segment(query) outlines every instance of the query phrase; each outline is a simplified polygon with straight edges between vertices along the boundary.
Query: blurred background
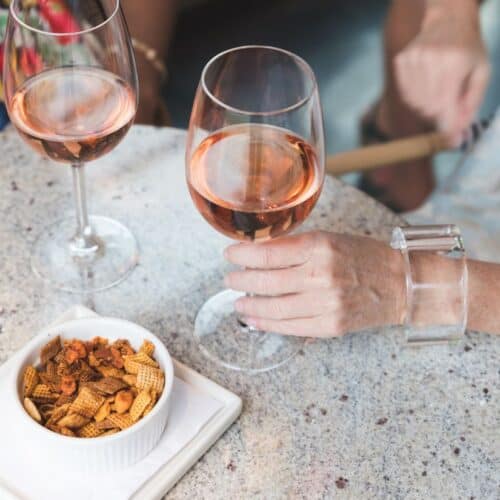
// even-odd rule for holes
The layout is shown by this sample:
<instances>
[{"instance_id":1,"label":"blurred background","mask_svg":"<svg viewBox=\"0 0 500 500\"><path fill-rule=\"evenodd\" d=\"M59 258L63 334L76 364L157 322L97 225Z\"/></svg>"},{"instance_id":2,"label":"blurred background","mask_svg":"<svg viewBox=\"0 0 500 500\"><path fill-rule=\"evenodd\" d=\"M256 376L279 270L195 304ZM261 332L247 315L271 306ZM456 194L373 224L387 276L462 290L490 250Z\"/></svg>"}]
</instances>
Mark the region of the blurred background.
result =
<instances>
[{"instance_id":1,"label":"blurred background","mask_svg":"<svg viewBox=\"0 0 500 500\"><path fill-rule=\"evenodd\" d=\"M181 7L168 58L169 79L164 91L173 126L186 128L196 87L204 64L217 53L234 46L254 43L275 45L295 52L305 58L312 66L318 79L324 111L328 152L332 153L357 147L358 139L358 124L360 117L376 99L382 87L382 31L383 21L390 2L386 0L261 0L245 1L223 0L180 0ZM486 116L494 111L500 102L500 65L495 63L500 60L500 3L496 0L487 0L481 8L482 28L492 61L493 74L481 114ZM446 153L437 158L440 176L445 176L456 160L456 154Z\"/></svg>"}]
</instances>

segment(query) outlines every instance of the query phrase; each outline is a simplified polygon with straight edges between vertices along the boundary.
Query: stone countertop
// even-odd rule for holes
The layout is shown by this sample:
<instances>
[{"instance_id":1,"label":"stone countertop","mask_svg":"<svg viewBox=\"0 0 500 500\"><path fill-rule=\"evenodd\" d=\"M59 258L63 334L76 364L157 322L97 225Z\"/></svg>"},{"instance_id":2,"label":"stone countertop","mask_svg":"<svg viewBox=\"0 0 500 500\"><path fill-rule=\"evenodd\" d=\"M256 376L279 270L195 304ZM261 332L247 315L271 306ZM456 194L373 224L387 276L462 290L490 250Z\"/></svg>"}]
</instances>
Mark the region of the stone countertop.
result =
<instances>
[{"instance_id":1,"label":"stone countertop","mask_svg":"<svg viewBox=\"0 0 500 500\"><path fill-rule=\"evenodd\" d=\"M175 357L243 397L244 407L241 417L169 494L168 499L324 498L385 499L474 498L480 500L499 498L500 475L500 339L471 332L462 344L413 350L402 348L401 336L396 330L372 331L306 345L300 355L280 369L256 376L246 376L214 366L201 355L192 338L193 320L204 300L222 288L223 269L222 250L229 241L210 228L192 206L185 184L183 163L185 132L177 130L134 127L125 141L113 153L88 168L89 199L92 212L117 218L133 230L141 245L141 264L122 285L88 298L53 291L35 279L29 267L30 247L36 235L53 220L73 214L69 169L39 158L24 145L12 129L0 136L0 363L30 338L37 330L75 303L89 304L100 314L122 317L139 323L161 336ZM305 226L388 238L397 217L358 191L329 177L319 204Z\"/></svg>"}]
</instances>

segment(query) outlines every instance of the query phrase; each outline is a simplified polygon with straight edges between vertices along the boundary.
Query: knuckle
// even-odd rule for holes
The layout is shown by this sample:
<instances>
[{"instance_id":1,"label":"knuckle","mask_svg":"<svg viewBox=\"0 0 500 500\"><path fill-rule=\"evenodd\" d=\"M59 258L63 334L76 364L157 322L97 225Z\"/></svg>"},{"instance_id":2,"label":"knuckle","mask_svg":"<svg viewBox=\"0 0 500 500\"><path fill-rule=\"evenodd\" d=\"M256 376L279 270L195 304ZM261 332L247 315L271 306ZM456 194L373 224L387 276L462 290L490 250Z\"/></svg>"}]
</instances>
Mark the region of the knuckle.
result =
<instances>
[{"instance_id":1,"label":"knuckle","mask_svg":"<svg viewBox=\"0 0 500 500\"><path fill-rule=\"evenodd\" d=\"M263 249L262 262L265 268L270 267L273 265L274 254L273 249L269 246L264 246Z\"/></svg>"},{"instance_id":2,"label":"knuckle","mask_svg":"<svg viewBox=\"0 0 500 500\"><path fill-rule=\"evenodd\" d=\"M315 248L323 249L328 248L330 244L331 236L328 232L324 231L316 231L314 234L314 238L313 240Z\"/></svg>"},{"instance_id":3,"label":"knuckle","mask_svg":"<svg viewBox=\"0 0 500 500\"><path fill-rule=\"evenodd\" d=\"M309 261L313 253L316 246L315 240L316 236L314 234L312 238L308 237L301 238L297 251L300 257L300 260L305 263Z\"/></svg>"},{"instance_id":4,"label":"knuckle","mask_svg":"<svg viewBox=\"0 0 500 500\"><path fill-rule=\"evenodd\" d=\"M312 288L329 288L333 286L333 279L332 274L327 266L323 266L311 265L308 270L307 274L307 278Z\"/></svg>"},{"instance_id":5,"label":"knuckle","mask_svg":"<svg viewBox=\"0 0 500 500\"><path fill-rule=\"evenodd\" d=\"M266 295L271 293L272 289L272 287L271 282L269 277L269 273L259 272L256 276L256 280L255 287L258 293Z\"/></svg>"},{"instance_id":6,"label":"knuckle","mask_svg":"<svg viewBox=\"0 0 500 500\"><path fill-rule=\"evenodd\" d=\"M329 318L328 329L330 334L335 337L339 337L344 335L346 330L345 327L345 320L343 314L336 313L333 318Z\"/></svg>"},{"instance_id":7,"label":"knuckle","mask_svg":"<svg viewBox=\"0 0 500 500\"><path fill-rule=\"evenodd\" d=\"M276 299L269 301L268 307L269 311L269 314L271 318L277 320L281 320L286 318L286 313L285 308L281 300L277 299Z\"/></svg>"},{"instance_id":8,"label":"knuckle","mask_svg":"<svg viewBox=\"0 0 500 500\"><path fill-rule=\"evenodd\" d=\"M332 292L332 301L335 305L337 311L343 312L347 305L348 297L347 291L346 291L344 287L336 287Z\"/></svg>"},{"instance_id":9,"label":"knuckle","mask_svg":"<svg viewBox=\"0 0 500 500\"><path fill-rule=\"evenodd\" d=\"M323 287L330 289L335 289L337 285L338 279L335 272L334 273L332 269L326 269L323 275L322 279L323 283Z\"/></svg>"}]
</instances>

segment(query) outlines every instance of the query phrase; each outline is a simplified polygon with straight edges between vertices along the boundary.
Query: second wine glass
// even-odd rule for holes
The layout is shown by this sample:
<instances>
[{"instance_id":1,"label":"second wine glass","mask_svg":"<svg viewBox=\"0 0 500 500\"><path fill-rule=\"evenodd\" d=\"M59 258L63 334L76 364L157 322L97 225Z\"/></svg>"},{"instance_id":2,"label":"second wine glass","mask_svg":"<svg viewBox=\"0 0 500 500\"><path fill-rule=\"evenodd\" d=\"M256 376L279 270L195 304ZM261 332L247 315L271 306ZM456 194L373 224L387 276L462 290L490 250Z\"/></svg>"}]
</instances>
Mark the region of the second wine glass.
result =
<instances>
[{"instance_id":1,"label":"second wine glass","mask_svg":"<svg viewBox=\"0 0 500 500\"><path fill-rule=\"evenodd\" d=\"M49 2L28 3L21 0L12 0L5 42L4 82L6 103L11 120L23 139L37 152L57 162L71 165L76 205L76 229L74 219L64 219L47 228L37 240L32 255L32 267L37 274L55 287L72 292L89 292L105 289L118 283L134 268L138 260L138 245L128 229L118 222L105 217L89 216L87 210L84 171L84 163L97 159L110 151L123 139L133 122L137 110L138 82L133 51L119 0L80 0ZM58 21L54 22L50 15L51 5L58 9Z\"/></svg>"},{"instance_id":2,"label":"second wine glass","mask_svg":"<svg viewBox=\"0 0 500 500\"><path fill-rule=\"evenodd\" d=\"M234 240L262 241L281 236L298 227L308 216L319 198L324 178L324 138L321 108L316 81L310 66L301 58L285 50L263 46L246 46L229 50L214 57L205 67L196 95L190 122L186 155L187 180L192 199L203 217L217 230ZM241 322L234 310L234 303L242 294L230 290L219 293L207 301L197 315L194 334L202 352L213 360L229 368L250 372L261 372L280 366L296 354L303 344L303 339L254 330Z\"/></svg>"}]
</instances>

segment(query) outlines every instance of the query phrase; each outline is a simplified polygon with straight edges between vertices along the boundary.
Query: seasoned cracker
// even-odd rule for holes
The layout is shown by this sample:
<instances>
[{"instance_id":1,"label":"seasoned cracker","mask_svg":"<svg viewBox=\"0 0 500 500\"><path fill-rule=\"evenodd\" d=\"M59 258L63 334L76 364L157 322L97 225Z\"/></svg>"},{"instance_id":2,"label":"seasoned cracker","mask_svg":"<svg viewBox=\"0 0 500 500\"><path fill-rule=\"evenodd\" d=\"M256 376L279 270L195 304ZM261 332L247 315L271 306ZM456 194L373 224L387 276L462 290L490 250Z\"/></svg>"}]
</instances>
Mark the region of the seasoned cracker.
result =
<instances>
[{"instance_id":1,"label":"seasoned cracker","mask_svg":"<svg viewBox=\"0 0 500 500\"><path fill-rule=\"evenodd\" d=\"M105 420L109 415L111 412L111 406L110 402L106 401L105 401L94 416L94 420L97 422L101 422Z\"/></svg>"},{"instance_id":2,"label":"seasoned cracker","mask_svg":"<svg viewBox=\"0 0 500 500\"><path fill-rule=\"evenodd\" d=\"M118 378L110 377L106 377L94 383L93 382L92 387L100 393L108 395L112 395L119 391L127 386L126 382Z\"/></svg>"},{"instance_id":3,"label":"seasoned cracker","mask_svg":"<svg viewBox=\"0 0 500 500\"><path fill-rule=\"evenodd\" d=\"M98 430L104 431L112 429L117 429L117 425L106 418L106 419L100 422L96 422L95 424Z\"/></svg>"},{"instance_id":4,"label":"seasoned cracker","mask_svg":"<svg viewBox=\"0 0 500 500\"><path fill-rule=\"evenodd\" d=\"M33 401L41 404L45 403L54 402L58 399L59 395L53 392L49 386L45 384L38 384L34 389L32 393L32 397Z\"/></svg>"},{"instance_id":5,"label":"seasoned cracker","mask_svg":"<svg viewBox=\"0 0 500 500\"><path fill-rule=\"evenodd\" d=\"M151 402L151 397L148 390L142 390L135 399L130 409L130 416L134 422L138 420L142 415L144 411Z\"/></svg>"},{"instance_id":6,"label":"seasoned cracker","mask_svg":"<svg viewBox=\"0 0 500 500\"><path fill-rule=\"evenodd\" d=\"M103 435L103 431L97 428L97 427L94 422L90 422L84 426L80 429L77 432L78 437L85 438L94 438Z\"/></svg>"},{"instance_id":7,"label":"seasoned cracker","mask_svg":"<svg viewBox=\"0 0 500 500\"><path fill-rule=\"evenodd\" d=\"M130 386L135 386L137 382L137 375L127 374L122 377L122 379Z\"/></svg>"},{"instance_id":8,"label":"seasoned cracker","mask_svg":"<svg viewBox=\"0 0 500 500\"><path fill-rule=\"evenodd\" d=\"M163 392L164 383L165 381L163 372L159 369L144 365L140 365L137 375L137 382L136 386L140 389L151 390L151 389L159 393Z\"/></svg>"},{"instance_id":9,"label":"seasoned cracker","mask_svg":"<svg viewBox=\"0 0 500 500\"><path fill-rule=\"evenodd\" d=\"M47 362L52 359L61 351L62 347L60 336L57 336L47 343L41 350L40 356L40 360L42 365L46 365Z\"/></svg>"},{"instance_id":10,"label":"seasoned cracker","mask_svg":"<svg viewBox=\"0 0 500 500\"><path fill-rule=\"evenodd\" d=\"M107 377L122 378L124 374L125 376L125 371L120 369L118 369L112 366L103 366L105 365L97 367L97 370L102 376Z\"/></svg>"},{"instance_id":11,"label":"seasoned cracker","mask_svg":"<svg viewBox=\"0 0 500 500\"><path fill-rule=\"evenodd\" d=\"M114 428L102 433L99 437L104 437L115 434L121 431L119 430L121 429Z\"/></svg>"},{"instance_id":12,"label":"seasoned cracker","mask_svg":"<svg viewBox=\"0 0 500 500\"><path fill-rule=\"evenodd\" d=\"M115 341L112 345L117 349L118 349L122 356L125 356L130 355L135 353L128 340L122 339L120 339Z\"/></svg>"},{"instance_id":13,"label":"seasoned cracker","mask_svg":"<svg viewBox=\"0 0 500 500\"><path fill-rule=\"evenodd\" d=\"M61 429L60 427L58 432L62 435L69 437L76 437L76 434L71 430L67 428L62 427Z\"/></svg>"},{"instance_id":14,"label":"seasoned cracker","mask_svg":"<svg viewBox=\"0 0 500 500\"><path fill-rule=\"evenodd\" d=\"M83 387L80 391L77 397L73 402L70 407L70 412L78 414L90 419L94 417L100 407L101 407L105 400L105 398L94 392L87 387Z\"/></svg>"},{"instance_id":15,"label":"seasoned cracker","mask_svg":"<svg viewBox=\"0 0 500 500\"><path fill-rule=\"evenodd\" d=\"M152 342L148 340L144 340L139 350L140 352L144 352L147 356L151 358L153 355L155 350L155 346Z\"/></svg>"},{"instance_id":16,"label":"seasoned cracker","mask_svg":"<svg viewBox=\"0 0 500 500\"><path fill-rule=\"evenodd\" d=\"M47 425L51 424L55 424L65 416L66 416L69 409L70 404L65 404L54 409L48 421L47 420Z\"/></svg>"},{"instance_id":17,"label":"seasoned cracker","mask_svg":"<svg viewBox=\"0 0 500 500\"><path fill-rule=\"evenodd\" d=\"M151 400L147 407L145 409L143 413L143 417L145 417L154 407L159 397L159 395L156 391L152 390L150 390Z\"/></svg>"},{"instance_id":18,"label":"seasoned cracker","mask_svg":"<svg viewBox=\"0 0 500 500\"><path fill-rule=\"evenodd\" d=\"M126 429L134 424L134 421L128 413L122 414L117 414L115 413L110 415L106 420L110 422L122 430Z\"/></svg>"},{"instance_id":19,"label":"seasoned cracker","mask_svg":"<svg viewBox=\"0 0 500 500\"><path fill-rule=\"evenodd\" d=\"M134 361L125 357L124 361L124 365L125 371L129 374L137 375L139 368L142 365L136 361Z\"/></svg>"},{"instance_id":20,"label":"seasoned cracker","mask_svg":"<svg viewBox=\"0 0 500 500\"><path fill-rule=\"evenodd\" d=\"M32 394L35 388L39 383L40 379L37 370L32 366L27 366L23 375L23 395L26 397L30 397Z\"/></svg>"},{"instance_id":21,"label":"seasoned cracker","mask_svg":"<svg viewBox=\"0 0 500 500\"><path fill-rule=\"evenodd\" d=\"M66 394L61 394L55 402L55 407L61 406L72 403L76 398L76 394L74 394L70 396L64 395Z\"/></svg>"},{"instance_id":22,"label":"seasoned cracker","mask_svg":"<svg viewBox=\"0 0 500 500\"><path fill-rule=\"evenodd\" d=\"M125 360L126 360L149 366L156 368L160 365L147 354L144 352L140 351L133 355L127 356L126 355Z\"/></svg>"}]
</instances>

